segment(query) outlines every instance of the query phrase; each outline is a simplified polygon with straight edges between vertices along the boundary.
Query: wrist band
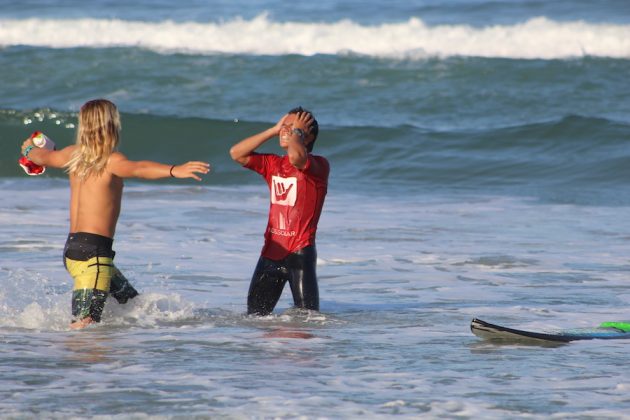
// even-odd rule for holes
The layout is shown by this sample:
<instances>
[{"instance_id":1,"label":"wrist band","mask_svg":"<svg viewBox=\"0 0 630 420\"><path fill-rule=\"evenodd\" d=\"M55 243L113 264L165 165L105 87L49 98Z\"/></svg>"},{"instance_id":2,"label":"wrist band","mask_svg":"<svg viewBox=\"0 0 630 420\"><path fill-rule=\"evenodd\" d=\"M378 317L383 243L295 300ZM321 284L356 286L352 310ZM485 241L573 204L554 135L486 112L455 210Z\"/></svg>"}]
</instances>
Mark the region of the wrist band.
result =
<instances>
[{"instance_id":1,"label":"wrist band","mask_svg":"<svg viewBox=\"0 0 630 420\"><path fill-rule=\"evenodd\" d=\"M24 150L23 155L26 157L28 157L28 155L30 152L35 146L34 145L30 145Z\"/></svg>"},{"instance_id":2,"label":"wrist band","mask_svg":"<svg viewBox=\"0 0 630 420\"><path fill-rule=\"evenodd\" d=\"M173 177L176 177L172 174L174 173L172 172L176 165L172 165L172 167L171 167L169 172L171 177L175 178Z\"/></svg>"},{"instance_id":3,"label":"wrist band","mask_svg":"<svg viewBox=\"0 0 630 420\"><path fill-rule=\"evenodd\" d=\"M293 128L292 131L292 133L300 137L300 140L303 142L305 139L305 131L299 128Z\"/></svg>"}]
</instances>

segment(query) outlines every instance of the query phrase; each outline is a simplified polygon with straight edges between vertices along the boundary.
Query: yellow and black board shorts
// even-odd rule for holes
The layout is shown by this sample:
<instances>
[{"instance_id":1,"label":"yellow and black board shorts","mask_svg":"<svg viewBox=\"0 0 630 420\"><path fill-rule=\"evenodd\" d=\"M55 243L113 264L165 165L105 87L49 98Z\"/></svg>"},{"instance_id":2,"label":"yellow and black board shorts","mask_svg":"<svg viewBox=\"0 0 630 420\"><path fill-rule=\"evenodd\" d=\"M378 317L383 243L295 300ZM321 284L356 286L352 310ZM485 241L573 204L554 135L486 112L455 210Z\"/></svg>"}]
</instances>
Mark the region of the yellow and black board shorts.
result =
<instances>
[{"instance_id":1,"label":"yellow and black board shorts","mask_svg":"<svg viewBox=\"0 0 630 420\"><path fill-rule=\"evenodd\" d=\"M101 317L110 288L113 275L116 270L113 261L115 254L112 248L113 240L107 237L90 233L79 232L71 233L68 237L64 251L64 265L74 280L72 303L72 313L74 321L83 319L89 316L96 322L100 322Z\"/></svg>"}]
</instances>

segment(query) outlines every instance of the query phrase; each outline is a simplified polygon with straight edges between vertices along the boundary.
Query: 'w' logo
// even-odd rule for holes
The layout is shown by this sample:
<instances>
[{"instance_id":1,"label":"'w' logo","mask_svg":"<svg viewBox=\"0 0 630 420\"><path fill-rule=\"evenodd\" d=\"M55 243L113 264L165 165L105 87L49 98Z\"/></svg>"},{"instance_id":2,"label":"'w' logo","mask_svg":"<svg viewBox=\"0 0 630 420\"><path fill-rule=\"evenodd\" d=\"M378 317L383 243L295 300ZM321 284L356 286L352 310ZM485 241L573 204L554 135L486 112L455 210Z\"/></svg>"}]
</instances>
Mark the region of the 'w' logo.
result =
<instances>
[{"instance_id":1,"label":"'w' logo","mask_svg":"<svg viewBox=\"0 0 630 420\"><path fill-rule=\"evenodd\" d=\"M286 200L287 197L293 186L293 184L289 184L287 188L287 186L281 182L277 182L274 186L275 189L276 201L281 201Z\"/></svg>"},{"instance_id":2,"label":"'w' logo","mask_svg":"<svg viewBox=\"0 0 630 420\"><path fill-rule=\"evenodd\" d=\"M272 176L271 201L274 204L293 206L295 204L297 193L296 194L297 186L297 178L293 177L284 178L282 177Z\"/></svg>"}]
</instances>

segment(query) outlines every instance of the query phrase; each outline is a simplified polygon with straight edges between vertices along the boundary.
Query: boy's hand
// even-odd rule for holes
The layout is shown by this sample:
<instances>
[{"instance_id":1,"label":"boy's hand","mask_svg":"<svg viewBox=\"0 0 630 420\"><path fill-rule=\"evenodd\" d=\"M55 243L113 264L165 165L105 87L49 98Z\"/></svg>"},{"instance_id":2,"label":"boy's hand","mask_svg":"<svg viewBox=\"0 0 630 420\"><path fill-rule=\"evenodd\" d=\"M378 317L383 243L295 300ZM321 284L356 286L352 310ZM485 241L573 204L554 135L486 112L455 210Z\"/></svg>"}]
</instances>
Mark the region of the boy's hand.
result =
<instances>
[{"instance_id":1,"label":"boy's hand","mask_svg":"<svg viewBox=\"0 0 630 420\"><path fill-rule=\"evenodd\" d=\"M31 137L30 137L24 141L21 147L21 152L23 156L26 149L26 148L32 145L34 146L34 144Z\"/></svg>"},{"instance_id":2,"label":"boy's hand","mask_svg":"<svg viewBox=\"0 0 630 420\"><path fill-rule=\"evenodd\" d=\"M210 164L206 162L195 161L191 161L184 164L176 165L172 168L170 172L173 177L178 178L192 178L198 181L201 181L201 178L196 173L207 174L210 170Z\"/></svg>"},{"instance_id":3,"label":"boy's hand","mask_svg":"<svg viewBox=\"0 0 630 420\"><path fill-rule=\"evenodd\" d=\"M289 115L287 112L280 120L279 120L273 128L274 134L275 135L279 135L281 129L285 121Z\"/></svg>"},{"instance_id":4,"label":"boy's hand","mask_svg":"<svg viewBox=\"0 0 630 420\"><path fill-rule=\"evenodd\" d=\"M313 123L314 119L310 113L306 112L298 112L294 121L293 120L292 129L300 129L309 135L311 127Z\"/></svg>"}]
</instances>

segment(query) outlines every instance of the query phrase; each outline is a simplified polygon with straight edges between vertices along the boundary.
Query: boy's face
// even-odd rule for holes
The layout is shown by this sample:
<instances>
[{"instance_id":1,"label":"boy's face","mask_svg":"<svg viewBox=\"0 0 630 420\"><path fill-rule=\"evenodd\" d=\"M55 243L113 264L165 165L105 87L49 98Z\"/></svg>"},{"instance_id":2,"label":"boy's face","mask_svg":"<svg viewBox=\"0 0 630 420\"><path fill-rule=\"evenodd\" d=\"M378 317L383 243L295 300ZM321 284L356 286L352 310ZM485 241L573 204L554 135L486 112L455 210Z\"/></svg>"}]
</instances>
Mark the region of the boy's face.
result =
<instances>
[{"instance_id":1,"label":"boy's face","mask_svg":"<svg viewBox=\"0 0 630 420\"><path fill-rule=\"evenodd\" d=\"M293 123L297 117L297 114L289 114L289 116L284 120L279 133L279 142L280 146L284 149L288 149L288 143L289 139L292 135ZM313 136L307 132L304 142L306 146L313 140Z\"/></svg>"}]
</instances>

